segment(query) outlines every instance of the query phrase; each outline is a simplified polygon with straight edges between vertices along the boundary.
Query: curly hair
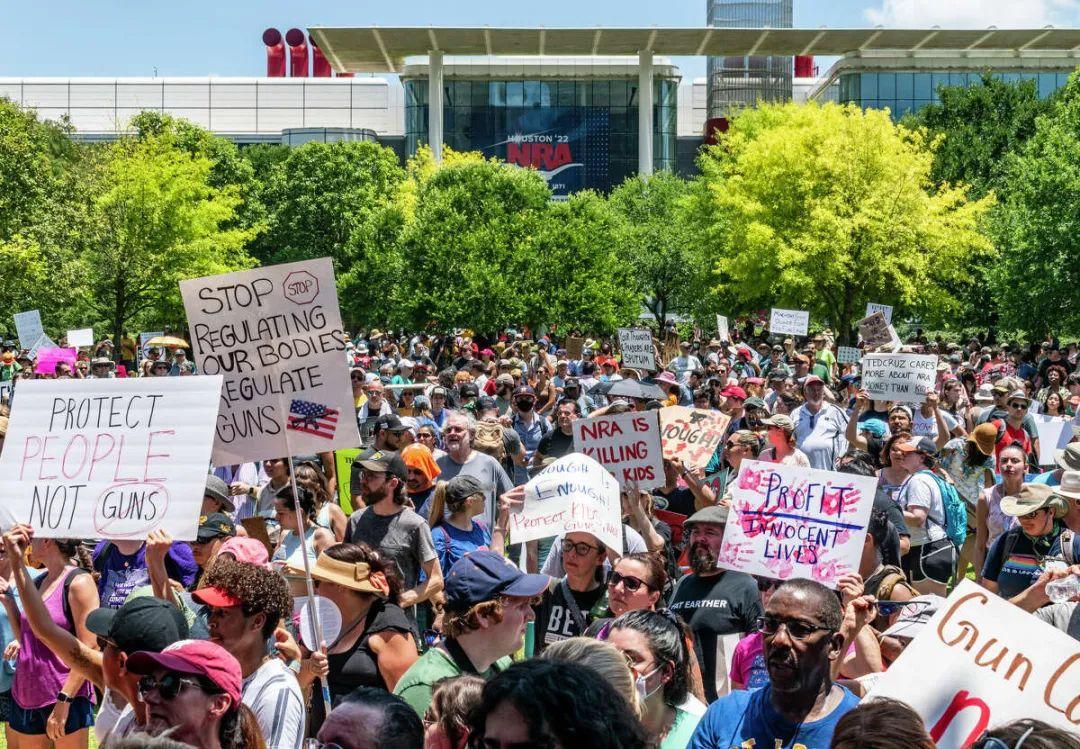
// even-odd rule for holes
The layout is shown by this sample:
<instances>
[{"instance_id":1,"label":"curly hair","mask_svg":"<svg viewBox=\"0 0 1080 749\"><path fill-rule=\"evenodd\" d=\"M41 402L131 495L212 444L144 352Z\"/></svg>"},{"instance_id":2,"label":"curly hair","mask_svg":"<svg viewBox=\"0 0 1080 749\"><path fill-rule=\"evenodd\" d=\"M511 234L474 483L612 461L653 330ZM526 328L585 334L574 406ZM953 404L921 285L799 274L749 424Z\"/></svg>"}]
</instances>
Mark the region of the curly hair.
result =
<instances>
[{"instance_id":1,"label":"curly hair","mask_svg":"<svg viewBox=\"0 0 1080 749\"><path fill-rule=\"evenodd\" d=\"M446 638L454 639L480 628L479 618L483 617L490 620L495 624L501 623L503 619L503 609L501 600L496 599L482 602L471 607L465 612L457 613L447 611L444 616L442 627L442 633Z\"/></svg>"},{"instance_id":2,"label":"curly hair","mask_svg":"<svg viewBox=\"0 0 1080 749\"><path fill-rule=\"evenodd\" d=\"M528 745L538 747L588 747L592 749L644 749L647 745L646 734L627 701L609 684L592 669L576 663L539 659L533 659L512 665L485 684L480 703L470 716L471 737L482 739L485 735L488 716L506 701L513 706L526 726L529 738Z\"/></svg>"},{"instance_id":3,"label":"curly hair","mask_svg":"<svg viewBox=\"0 0 1080 749\"><path fill-rule=\"evenodd\" d=\"M390 558L363 542L356 543L339 543L326 548L323 553L332 559L352 564L361 563L367 563L372 572L383 572L389 586L389 601L396 601L404 588L404 583L396 563Z\"/></svg>"},{"instance_id":4,"label":"curly hair","mask_svg":"<svg viewBox=\"0 0 1080 749\"><path fill-rule=\"evenodd\" d=\"M281 620L291 616L293 608L293 599L285 579L276 571L259 566L226 558L217 558L204 577L201 586L217 588L240 600L242 613L247 618L263 612L267 617L261 631L264 637L270 637Z\"/></svg>"}]
</instances>

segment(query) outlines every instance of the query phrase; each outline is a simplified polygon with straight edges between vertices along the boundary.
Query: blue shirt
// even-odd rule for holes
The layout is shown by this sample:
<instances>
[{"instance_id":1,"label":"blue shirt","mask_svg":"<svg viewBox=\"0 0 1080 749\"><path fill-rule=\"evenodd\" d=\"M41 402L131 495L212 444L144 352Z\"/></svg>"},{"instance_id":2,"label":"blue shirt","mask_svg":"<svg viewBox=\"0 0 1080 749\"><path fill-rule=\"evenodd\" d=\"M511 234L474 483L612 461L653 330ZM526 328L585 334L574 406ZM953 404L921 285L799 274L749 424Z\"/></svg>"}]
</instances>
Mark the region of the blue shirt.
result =
<instances>
[{"instance_id":1,"label":"blue shirt","mask_svg":"<svg viewBox=\"0 0 1080 749\"><path fill-rule=\"evenodd\" d=\"M858 705L859 699L843 686L835 685L843 691L842 701L829 715L817 721L797 724L789 722L772 707L769 700L771 686L751 691L739 690L719 699L710 706L699 723L689 746L693 749L743 749L748 746L757 749L829 749L835 727L840 718Z\"/></svg>"},{"instance_id":2,"label":"blue shirt","mask_svg":"<svg viewBox=\"0 0 1080 749\"><path fill-rule=\"evenodd\" d=\"M1039 474L1026 482L1036 484L1042 484L1050 486L1060 486L1060 477L1056 476L1057 469L1052 469L1054 470Z\"/></svg>"},{"instance_id":3,"label":"blue shirt","mask_svg":"<svg viewBox=\"0 0 1080 749\"><path fill-rule=\"evenodd\" d=\"M491 543L491 534L486 524L474 519L472 531L464 531L446 522L441 523L432 530L432 538L442 571L448 571L452 565L466 554L481 548L487 549Z\"/></svg>"}]
</instances>

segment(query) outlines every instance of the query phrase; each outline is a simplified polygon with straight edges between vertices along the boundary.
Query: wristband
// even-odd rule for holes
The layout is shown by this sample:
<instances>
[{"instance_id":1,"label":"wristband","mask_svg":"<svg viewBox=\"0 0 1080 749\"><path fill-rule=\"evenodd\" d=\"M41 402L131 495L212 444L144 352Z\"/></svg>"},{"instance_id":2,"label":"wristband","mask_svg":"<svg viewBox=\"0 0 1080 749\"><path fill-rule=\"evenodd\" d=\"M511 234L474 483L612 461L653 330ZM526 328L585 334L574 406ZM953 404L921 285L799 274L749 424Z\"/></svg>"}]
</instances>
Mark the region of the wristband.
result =
<instances>
[{"instance_id":1,"label":"wristband","mask_svg":"<svg viewBox=\"0 0 1080 749\"><path fill-rule=\"evenodd\" d=\"M57 694L56 703L69 703L73 701L72 698L62 691Z\"/></svg>"}]
</instances>

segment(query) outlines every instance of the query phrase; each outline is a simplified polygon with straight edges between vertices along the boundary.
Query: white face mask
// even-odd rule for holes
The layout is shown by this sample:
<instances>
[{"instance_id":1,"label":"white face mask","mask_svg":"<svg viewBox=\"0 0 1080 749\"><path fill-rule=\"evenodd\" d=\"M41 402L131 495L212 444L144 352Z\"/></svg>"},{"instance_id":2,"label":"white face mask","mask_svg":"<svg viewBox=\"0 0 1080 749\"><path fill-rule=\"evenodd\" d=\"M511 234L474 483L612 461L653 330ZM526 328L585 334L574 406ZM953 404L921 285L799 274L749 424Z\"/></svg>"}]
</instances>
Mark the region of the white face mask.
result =
<instances>
[{"instance_id":1,"label":"white face mask","mask_svg":"<svg viewBox=\"0 0 1080 749\"><path fill-rule=\"evenodd\" d=\"M635 687L639 700L642 702L646 701L654 693L663 686L663 682L662 678L655 679L655 684L650 688L649 684L653 676L662 669L662 665L659 665L647 674L637 676L635 680Z\"/></svg>"}]
</instances>

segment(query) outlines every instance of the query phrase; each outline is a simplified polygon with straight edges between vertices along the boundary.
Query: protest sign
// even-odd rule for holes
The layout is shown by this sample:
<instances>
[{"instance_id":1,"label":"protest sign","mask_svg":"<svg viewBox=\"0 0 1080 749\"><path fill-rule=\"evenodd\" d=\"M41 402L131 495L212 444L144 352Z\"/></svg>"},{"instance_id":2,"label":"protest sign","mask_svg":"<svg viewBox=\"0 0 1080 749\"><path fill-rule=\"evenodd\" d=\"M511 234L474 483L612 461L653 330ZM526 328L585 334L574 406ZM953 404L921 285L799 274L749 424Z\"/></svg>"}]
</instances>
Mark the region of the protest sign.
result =
<instances>
[{"instance_id":1,"label":"protest sign","mask_svg":"<svg viewBox=\"0 0 1080 749\"><path fill-rule=\"evenodd\" d=\"M629 328L618 328L619 345L622 355L622 365L626 367L653 371L657 369L655 358L655 354L651 332L645 329Z\"/></svg>"},{"instance_id":2,"label":"protest sign","mask_svg":"<svg viewBox=\"0 0 1080 749\"><path fill-rule=\"evenodd\" d=\"M874 399L918 404L925 401L927 393L934 391L936 376L937 358L932 355L908 354L864 354L861 360L862 386Z\"/></svg>"},{"instance_id":3,"label":"protest sign","mask_svg":"<svg viewBox=\"0 0 1080 749\"><path fill-rule=\"evenodd\" d=\"M1055 466L1055 451L1062 449L1070 442L1073 436L1072 425L1067 417L1056 417L1043 414L1033 414L1036 424L1037 433L1039 441L1039 466Z\"/></svg>"},{"instance_id":4,"label":"protest sign","mask_svg":"<svg viewBox=\"0 0 1080 749\"><path fill-rule=\"evenodd\" d=\"M859 336L867 346L874 347L888 344L892 342L893 336L888 322L882 313L878 311L859 321L858 326Z\"/></svg>"},{"instance_id":5,"label":"protest sign","mask_svg":"<svg viewBox=\"0 0 1080 749\"><path fill-rule=\"evenodd\" d=\"M663 457L667 459L679 458L688 469L704 468L723 439L731 417L719 412L696 409L678 406L671 406L659 409L661 438L663 447Z\"/></svg>"},{"instance_id":6,"label":"protest sign","mask_svg":"<svg viewBox=\"0 0 1080 749\"><path fill-rule=\"evenodd\" d=\"M338 487L338 502L347 516L353 512L351 502L351 490L352 464L361 451L359 448L343 448L335 451L335 470Z\"/></svg>"},{"instance_id":7,"label":"protest sign","mask_svg":"<svg viewBox=\"0 0 1080 749\"><path fill-rule=\"evenodd\" d=\"M722 342L730 340L730 335L728 323L728 319L726 316L716 315L717 325L717 338Z\"/></svg>"},{"instance_id":8,"label":"protest sign","mask_svg":"<svg viewBox=\"0 0 1080 749\"><path fill-rule=\"evenodd\" d=\"M31 347L27 350L30 357L36 359L40 350L47 348L54 348L58 345L47 335L43 333Z\"/></svg>"},{"instance_id":9,"label":"protest sign","mask_svg":"<svg viewBox=\"0 0 1080 749\"><path fill-rule=\"evenodd\" d=\"M213 463L223 465L294 454L311 454L360 445L347 365L344 355L345 345L331 260L323 258L179 282L191 333L190 340L197 366L204 373L224 375Z\"/></svg>"},{"instance_id":10,"label":"protest sign","mask_svg":"<svg viewBox=\"0 0 1080 749\"><path fill-rule=\"evenodd\" d=\"M803 311L772 308L769 323L769 333L776 334L807 335L809 326L809 311Z\"/></svg>"},{"instance_id":11,"label":"protest sign","mask_svg":"<svg viewBox=\"0 0 1080 749\"><path fill-rule=\"evenodd\" d=\"M718 559L720 567L783 580L798 577L810 578L834 588L840 575L858 570L867 526L877 485L876 478L743 459L738 476L728 487L732 497L732 505Z\"/></svg>"},{"instance_id":12,"label":"protest sign","mask_svg":"<svg viewBox=\"0 0 1080 749\"><path fill-rule=\"evenodd\" d=\"M34 370L36 374L41 374L54 375L57 363L66 362L73 368L75 364L77 356L77 349L73 348L53 347L46 348L42 347L38 351Z\"/></svg>"},{"instance_id":13,"label":"protest sign","mask_svg":"<svg viewBox=\"0 0 1080 749\"><path fill-rule=\"evenodd\" d=\"M713 474L707 475L702 483L708 486L713 490L714 496L718 499L724 496L730 475L727 470L721 470Z\"/></svg>"},{"instance_id":14,"label":"protest sign","mask_svg":"<svg viewBox=\"0 0 1080 749\"><path fill-rule=\"evenodd\" d=\"M573 422L574 442L574 451L589 456L604 466L623 486L636 482L639 488L647 490L664 484L662 453L658 415L656 411L644 411L578 419Z\"/></svg>"},{"instance_id":15,"label":"protest sign","mask_svg":"<svg viewBox=\"0 0 1080 749\"><path fill-rule=\"evenodd\" d=\"M893 307L889 305L878 304L874 303L868 303L865 312L865 317L869 317L878 312L881 312L884 317L887 324L891 324L892 321Z\"/></svg>"},{"instance_id":16,"label":"protest sign","mask_svg":"<svg viewBox=\"0 0 1080 749\"><path fill-rule=\"evenodd\" d=\"M584 339L579 337L571 337L567 339L566 344L567 357L571 360L580 360L582 357L582 352L584 344Z\"/></svg>"},{"instance_id":17,"label":"protest sign","mask_svg":"<svg viewBox=\"0 0 1080 749\"><path fill-rule=\"evenodd\" d=\"M517 543L573 532L589 532L606 546L621 555L623 547L620 492L618 483L602 465L587 455L572 453L559 459L547 467L525 485L523 508L510 516L510 538Z\"/></svg>"},{"instance_id":18,"label":"protest sign","mask_svg":"<svg viewBox=\"0 0 1080 749\"><path fill-rule=\"evenodd\" d=\"M5 447L0 459L0 491L4 497L2 515L5 527L16 522L32 524L38 537L49 538L145 539L150 530L165 529L177 540L195 540L222 384L220 375L176 378L32 380L19 383L20 396L12 411Z\"/></svg>"},{"instance_id":19,"label":"protest sign","mask_svg":"<svg viewBox=\"0 0 1080 749\"><path fill-rule=\"evenodd\" d=\"M37 344L39 340L45 335L39 310L31 310L14 314L13 316L20 348L29 349Z\"/></svg>"},{"instance_id":20,"label":"protest sign","mask_svg":"<svg viewBox=\"0 0 1080 749\"><path fill-rule=\"evenodd\" d=\"M1077 697L1080 693L1080 642L967 579L962 578L950 596L873 686L865 700L886 696L909 704L922 718L938 749L959 749L970 745L986 728L999 726L1021 718L1041 720L1071 732L1075 731Z\"/></svg>"},{"instance_id":21,"label":"protest sign","mask_svg":"<svg viewBox=\"0 0 1080 749\"><path fill-rule=\"evenodd\" d=\"M5 381L0 383L0 402L5 403L10 403L14 387L14 381Z\"/></svg>"},{"instance_id":22,"label":"protest sign","mask_svg":"<svg viewBox=\"0 0 1080 749\"><path fill-rule=\"evenodd\" d=\"M68 330L66 336L68 346L77 348L82 347L91 347L94 345L93 332L93 328L86 328L84 329L78 329Z\"/></svg>"},{"instance_id":23,"label":"protest sign","mask_svg":"<svg viewBox=\"0 0 1080 749\"><path fill-rule=\"evenodd\" d=\"M838 346L837 351L837 362L841 364L850 363L859 363L861 356L861 350L857 348L853 347Z\"/></svg>"}]
</instances>

